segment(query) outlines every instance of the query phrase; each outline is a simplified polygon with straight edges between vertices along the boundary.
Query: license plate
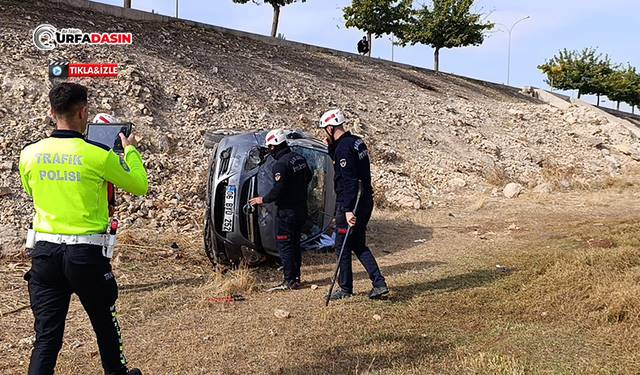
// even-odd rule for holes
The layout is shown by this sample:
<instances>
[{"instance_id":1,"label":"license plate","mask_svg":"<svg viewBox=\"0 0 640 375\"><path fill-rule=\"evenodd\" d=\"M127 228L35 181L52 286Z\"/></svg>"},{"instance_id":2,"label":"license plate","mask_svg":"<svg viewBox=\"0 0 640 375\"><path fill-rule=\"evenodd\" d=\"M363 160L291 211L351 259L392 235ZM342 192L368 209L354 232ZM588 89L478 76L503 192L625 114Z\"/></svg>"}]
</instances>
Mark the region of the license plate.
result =
<instances>
[{"instance_id":1,"label":"license plate","mask_svg":"<svg viewBox=\"0 0 640 375\"><path fill-rule=\"evenodd\" d=\"M222 226L222 231L227 232L233 232L234 210L235 197L236 187L226 187L225 196L224 210L224 214Z\"/></svg>"}]
</instances>

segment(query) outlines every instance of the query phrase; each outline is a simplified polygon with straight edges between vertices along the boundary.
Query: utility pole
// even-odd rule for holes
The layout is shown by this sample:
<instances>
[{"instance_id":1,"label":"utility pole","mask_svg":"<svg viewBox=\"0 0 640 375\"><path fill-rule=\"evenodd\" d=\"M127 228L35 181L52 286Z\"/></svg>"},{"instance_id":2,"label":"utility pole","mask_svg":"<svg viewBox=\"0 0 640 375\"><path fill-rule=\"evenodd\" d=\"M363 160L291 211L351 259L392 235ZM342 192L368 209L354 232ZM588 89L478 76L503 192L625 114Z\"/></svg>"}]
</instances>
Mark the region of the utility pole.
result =
<instances>
[{"instance_id":1,"label":"utility pole","mask_svg":"<svg viewBox=\"0 0 640 375\"><path fill-rule=\"evenodd\" d=\"M516 24L517 24L522 21L530 18L530 16L527 16L517 21L509 28L505 25L500 23L496 23L496 25L499 25L504 27L507 31L509 36L508 49L508 60L507 79L507 83L505 84L509 85L510 77L510 61L511 41L511 35L512 31Z\"/></svg>"},{"instance_id":2,"label":"utility pole","mask_svg":"<svg viewBox=\"0 0 640 375\"><path fill-rule=\"evenodd\" d=\"M178 18L178 6L179 0L176 0L176 6L175 13L175 17Z\"/></svg>"}]
</instances>

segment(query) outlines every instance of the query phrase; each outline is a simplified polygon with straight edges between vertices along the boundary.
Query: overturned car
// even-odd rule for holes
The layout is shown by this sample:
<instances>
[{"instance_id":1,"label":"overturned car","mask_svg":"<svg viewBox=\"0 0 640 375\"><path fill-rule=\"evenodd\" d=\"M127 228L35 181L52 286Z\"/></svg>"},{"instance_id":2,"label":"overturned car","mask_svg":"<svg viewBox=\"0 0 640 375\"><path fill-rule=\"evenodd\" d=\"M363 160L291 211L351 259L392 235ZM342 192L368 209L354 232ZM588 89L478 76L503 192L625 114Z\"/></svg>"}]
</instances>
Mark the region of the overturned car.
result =
<instances>
[{"instance_id":1,"label":"overturned car","mask_svg":"<svg viewBox=\"0 0 640 375\"><path fill-rule=\"evenodd\" d=\"M238 265L242 263L253 266L266 261L268 256L277 256L275 228L276 207L273 203L253 207L248 203L251 198L266 195L273 186L272 167L275 161L270 155L265 145L266 130L241 134L235 131L217 130L209 132L205 135L205 146L213 148L208 169L204 239L204 246L207 255L213 264L230 265ZM332 241L330 235L335 203L332 161L323 143L300 131L287 130L287 142L291 148L305 157L313 173L313 177L309 186L308 219L302 230L301 246L305 249L330 246Z\"/></svg>"}]
</instances>

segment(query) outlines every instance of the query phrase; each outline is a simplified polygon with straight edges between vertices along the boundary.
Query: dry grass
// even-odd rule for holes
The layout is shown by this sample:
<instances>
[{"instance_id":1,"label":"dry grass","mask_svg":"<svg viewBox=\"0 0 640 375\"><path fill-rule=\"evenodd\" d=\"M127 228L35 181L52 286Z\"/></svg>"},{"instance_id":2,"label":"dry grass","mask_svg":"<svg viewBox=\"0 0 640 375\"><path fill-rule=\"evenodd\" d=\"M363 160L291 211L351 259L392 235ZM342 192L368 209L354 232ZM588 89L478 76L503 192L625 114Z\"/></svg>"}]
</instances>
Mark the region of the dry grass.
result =
<instances>
[{"instance_id":1,"label":"dry grass","mask_svg":"<svg viewBox=\"0 0 640 375\"><path fill-rule=\"evenodd\" d=\"M202 296L202 299L206 299L209 296L230 297L240 295L247 295L257 289L255 273L243 266L237 269L228 270L228 271L218 268L215 272L209 275L206 281L203 285L196 289L195 293Z\"/></svg>"},{"instance_id":2,"label":"dry grass","mask_svg":"<svg viewBox=\"0 0 640 375\"><path fill-rule=\"evenodd\" d=\"M371 286L361 265L354 263L356 297L324 307L323 299L336 258L333 254L308 253L303 256L303 290L268 294L261 291L281 279L281 272L269 267L221 272L213 271L201 250L197 235L183 239L169 232L152 238L149 234L133 232L121 238L120 263L116 268L121 291L118 307L129 362L151 374L456 374L637 374L640 370L640 300L640 210L628 202L631 196L607 195L607 205L580 206L582 194L571 195L543 204L524 199L510 200L496 199L474 211L466 200L441 209L405 212L377 211L370 224L369 243L393 292L388 301L369 301L363 296ZM90 324L78 301L73 299L57 373L100 374L97 348ZM25 373L30 346L19 341L32 335L32 314L27 310L0 317L0 374ZM6 268L0 275L4 289L1 301L28 301L20 273ZM608 249L588 247L584 238L609 239L616 245ZM226 302L218 298L238 294L245 296L246 302ZM275 308L290 311L288 320L274 317ZM496 263L511 268L507 273L495 269ZM516 221L518 230L507 228Z\"/></svg>"}]
</instances>

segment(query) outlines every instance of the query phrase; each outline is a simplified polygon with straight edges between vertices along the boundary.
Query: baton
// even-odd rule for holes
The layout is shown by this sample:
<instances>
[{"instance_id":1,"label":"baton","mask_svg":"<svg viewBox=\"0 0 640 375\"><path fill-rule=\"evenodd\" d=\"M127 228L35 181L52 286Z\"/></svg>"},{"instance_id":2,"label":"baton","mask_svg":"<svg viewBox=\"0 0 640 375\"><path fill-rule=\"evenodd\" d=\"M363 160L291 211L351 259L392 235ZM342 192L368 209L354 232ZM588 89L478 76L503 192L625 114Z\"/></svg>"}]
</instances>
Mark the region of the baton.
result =
<instances>
[{"instance_id":1,"label":"baton","mask_svg":"<svg viewBox=\"0 0 640 375\"><path fill-rule=\"evenodd\" d=\"M341 259L350 233L352 228L349 224L348 227L347 232L345 235L338 258L336 269L334 273L333 279L330 287L329 292L326 298L326 302L325 306L329 306L329 301L339 272ZM353 211L355 215L363 189L361 181L359 181L359 186L355 206Z\"/></svg>"}]
</instances>

